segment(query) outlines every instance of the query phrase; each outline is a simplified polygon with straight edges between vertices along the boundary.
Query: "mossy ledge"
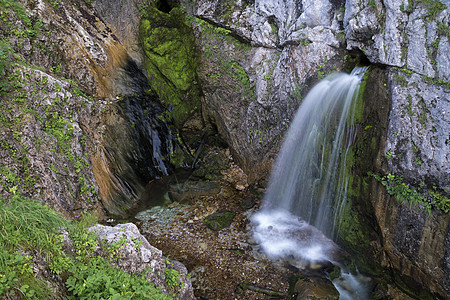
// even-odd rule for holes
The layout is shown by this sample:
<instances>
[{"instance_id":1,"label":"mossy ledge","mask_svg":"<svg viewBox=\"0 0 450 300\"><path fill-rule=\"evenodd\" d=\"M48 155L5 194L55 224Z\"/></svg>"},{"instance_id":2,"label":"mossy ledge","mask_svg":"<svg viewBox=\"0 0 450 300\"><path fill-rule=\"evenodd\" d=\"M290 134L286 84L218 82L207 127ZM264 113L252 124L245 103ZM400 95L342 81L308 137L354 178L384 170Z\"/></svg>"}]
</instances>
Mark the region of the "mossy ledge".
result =
<instances>
[{"instance_id":1,"label":"mossy ledge","mask_svg":"<svg viewBox=\"0 0 450 300\"><path fill-rule=\"evenodd\" d=\"M200 92L196 67L198 64L198 57L195 45L195 38L191 27L188 26L185 21L185 15L181 7L174 7L168 13L158 10L156 2L153 1L148 7L144 15L141 20L139 28L139 37L141 45L145 55L145 66L150 83L151 88L156 92L161 99L162 103L169 109L166 118L172 118L177 128L181 128L184 123L189 117L200 105Z\"/></svg>"}]
</instances>

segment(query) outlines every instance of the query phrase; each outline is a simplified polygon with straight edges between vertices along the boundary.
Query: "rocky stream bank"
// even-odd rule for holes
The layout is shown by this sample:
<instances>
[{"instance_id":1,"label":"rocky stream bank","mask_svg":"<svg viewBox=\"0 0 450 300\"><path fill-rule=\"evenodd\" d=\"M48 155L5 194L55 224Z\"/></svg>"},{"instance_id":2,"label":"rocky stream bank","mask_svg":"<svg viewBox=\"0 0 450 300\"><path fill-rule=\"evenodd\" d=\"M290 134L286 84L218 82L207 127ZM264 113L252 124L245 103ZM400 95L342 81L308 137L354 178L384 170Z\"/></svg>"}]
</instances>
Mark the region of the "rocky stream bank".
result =
<instances>
[{"instance_id":1,"label":"rocky stream bank","mask_svg":"<svg viewBox=\"0 0 450 300\"><path fill-rule=\"evenodd\" d=\"M347 71L357 63L371 66L360 94L355 129L357 136L348 164L351 175L349 195L340 243L374 280L372 290L380 299L448 299L450 294L449 151L450 105L449 8L442 0L311 1L245 0L240 1L108 0L79 1L69 0L0 0L0 195L5 199L21 196L36 199L69 218L90 213L103 219L112 214L124 219L126 210L133 216L146 209L149 200L156 208L134 220L151 243L163 250L163 255L182 261L193 275L193 285L199 297L240 299L276 297L255 291L287 293L289 277L299 271L282 263L272 263L260 253L251 237L249 215L259 207L271 168L286 131L302 100L314 84L332 72ZM186 185L175 186L173 171L180 166L195 165L197 161L208 162L216 168L200 168L191 175L189 186L202 185L196 193L180 192ZM229 227L216 231L207 228L203 220L218 210L233 219ZM146 186L159 196L155 200L144 197ZM202 153L203 138L215 140L207 143L209 150ZM394 285L378 282L393 282L409 296L399 293ZM226 163L215 164L218 153ZM66 294L61 280L61 298ZM163 198L169 188L171 198ZM298 284L299 289L308 290L304 284Z\"/></svg>"}]
</instances>

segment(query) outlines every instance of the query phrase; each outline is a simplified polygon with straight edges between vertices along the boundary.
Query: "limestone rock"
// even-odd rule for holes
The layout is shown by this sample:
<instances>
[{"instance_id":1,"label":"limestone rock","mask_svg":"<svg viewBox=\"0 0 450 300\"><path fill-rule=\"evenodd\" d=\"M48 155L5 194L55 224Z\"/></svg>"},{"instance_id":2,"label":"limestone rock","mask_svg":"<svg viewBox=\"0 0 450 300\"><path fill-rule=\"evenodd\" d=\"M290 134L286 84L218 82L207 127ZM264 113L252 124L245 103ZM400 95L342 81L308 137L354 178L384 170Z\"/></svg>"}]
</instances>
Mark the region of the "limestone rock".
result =
<instances>
[{"instance_id":1,"label":"limestone rock","mask_svg":"<svg viewBox=\"0 0 450 300\"><path fill-rule=\"evenodd\" d=\"M91 124L95 122L96 106L91 99L81 94L77 87L66 80L54 76L48 73L28 67L21 66L14 70L16 80L15 87L8 95L1 98L2 112L2 122L0 122L0 138L2 142L0 150L0 159L2 170L2 179L4 183L0 191L5 198L12 194L25 194L32 198L41 199L45 204L66 215L73 217L87 211L103 216L104 211L98 197L99 191L89 159L89 152L96 148L91 134L85 130Z\"/></svg>"},{"instance_id":2,"label":"limestone rock","mask_svg":"<svg viewBox=\"0 0 450 300\"><path fill-rule=\"evenodd\" d=\"M375 212L383 237L383 250L385 254L381 262L382 266L391 266L396 274L397 284L416 295L420 293L420 285L413 282L420 282L438 298L443 298L450 293L448 286L450 279L450 270L448 262L450 261L449 247L450 235L448 229L450 219L449 214L437 213L430 216L424 211L405 204L399 204L389 200L385 193L378 190L373 197Z\"/></svg>"},{"instance_id":3,"label":"limestone rock","mask_svg":"<svg viewBox=\"0 0 450 300\"><path fill-rule=\"evenodd\" d=\"M405 2L400 0L376 1L360 1L348 0L345 5L345 12L344 23L347 42L347 49L361 49L371 62L400 67L406 67L422 75L448 81L449 75L449 56L442 56L443 51L448 48L448 37L441 28L449 28L449 8L438 2Z\"/></svg>"},{"instance_id":4,"label":"limestone rock","mask_svg":"<svg viewBox=\"0 0 450 300\"><path fill-rule=\"evenodd\" d=\"M162 255L162 251L150 245L146 239L140 233L136 225L129 223L125 224L120 224L113 227L97 225L88 229L110 244L119 242L123 240L127 241L121 247L119 256L116 260L112 261L112 264L129 273L143 272L149 266L152 272L148 273L149 281L158 286L162 287L162 291L166 293L171 293L175 292L179 295L175 299L195 299L193 292L191 281L187 276L187 269L180 262L166 260ZM180 291L176 291L169 287L165 280L165 272L166 268L175 269L179 274L179 280L183 283Z\"/></svg>"},{"instance_id":5,"label":"limestone rock","mask_svg":"<svg viewBox=\"0 0 450 300\"><path fill-rule=\"evenodd\" d=\"M429 80L425 80L417 74L412 74L400 69L391 69L389 76L392 105L385 150L389 157L388 162L391 172L403 175L405 179L417 185L422 181L428 184L430 189L433 184L450 191L450 158L448 154L450 152L448 131L450 133L450 92L445 85L432 84Z\"/></svg>"}]
</instances>

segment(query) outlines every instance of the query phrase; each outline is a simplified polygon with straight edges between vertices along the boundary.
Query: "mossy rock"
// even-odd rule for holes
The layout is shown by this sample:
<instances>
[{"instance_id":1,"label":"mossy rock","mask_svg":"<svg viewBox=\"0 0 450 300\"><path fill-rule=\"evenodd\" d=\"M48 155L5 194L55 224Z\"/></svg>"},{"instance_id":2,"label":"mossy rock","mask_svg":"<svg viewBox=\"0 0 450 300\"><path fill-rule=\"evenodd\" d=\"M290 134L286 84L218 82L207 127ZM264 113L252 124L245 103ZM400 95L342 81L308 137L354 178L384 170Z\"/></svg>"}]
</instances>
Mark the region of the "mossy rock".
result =
<instances>
[{"instance_id":1,"label":"mossy rock","mask_svg":"<svg viewBox=\"0 0 450 300\"><path fill-rule=\"evenodd\" d=\"M228 169L230 167L229 160L227 156L223 150L219 150L215 151L209 151L202 159L202 162L198 164L201 167L193 172L194 176L208 180L212 181L216 181L222 179L223 175L222 175L221 171Z\"/></svg>"},{"instance_id":2,"label":"mossy rock","mask_svg":"<svg viewBox=\"0 0 450 300\"><path fill-rule=\"evenodd\" d=\"M168 117L172 118L178 128L180 128L188 118L200 105L200 89L198 85L198 78L196 69L198 64L198 57L195 45L195 38L192 29L185 22L185 16L180 7L173 8L169 13L162 12L153 4L148 7L146 14L141 20L139 30L139 36L141 45L144 51L146 61L145 65L147 73L149 77L151 87L159 96L164 104L168 107L170 112Z\"/></svg>"},{"instance_id":3,"label":"mossy rock","mask_svg":"<svg viewBox=\"0 0 450 300\"><path fill-rule=\"evenodd\" d=\"M219 211L208 216L204 219L204 224L209 228L215 231L218 231L226 227L230 226L233 218L234 218L235 214L234 212L225 210L223 211Z\"/></svg>"}]
</instances>

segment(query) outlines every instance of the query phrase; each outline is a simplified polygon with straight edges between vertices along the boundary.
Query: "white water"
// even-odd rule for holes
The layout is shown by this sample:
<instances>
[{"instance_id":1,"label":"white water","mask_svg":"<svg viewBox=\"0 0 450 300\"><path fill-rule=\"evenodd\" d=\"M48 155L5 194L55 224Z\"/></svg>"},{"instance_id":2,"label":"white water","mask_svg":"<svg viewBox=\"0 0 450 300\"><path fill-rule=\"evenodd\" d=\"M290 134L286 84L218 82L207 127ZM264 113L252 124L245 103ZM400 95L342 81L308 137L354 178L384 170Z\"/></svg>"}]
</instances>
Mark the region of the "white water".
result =
<instances>
[{"instance_id":1,"label":"white water","mask_svg":"<svg viewBox=\"0 0 450 300\"><path fill-rule=\"evenodd\" d=\"M264 200L264 207L252 217L254 228L254 237L268 256L274 259L284 259L301 268L307 266L311 268L324 262L334 262L339 248L332 240L338 232L341 212L345 204L348 180L345 163L348 150L354 138L355 133L352 127L353 117L361 80L367 68L357 68L350 74L339 73L328 77L318 83L309 93L302 103L290 127L276 162ZM354 296L359 294L367 296L361 281L349 274L341 277L335 284L341 295L341 299L364 299Z\"/></svg>"}]
</instances>

